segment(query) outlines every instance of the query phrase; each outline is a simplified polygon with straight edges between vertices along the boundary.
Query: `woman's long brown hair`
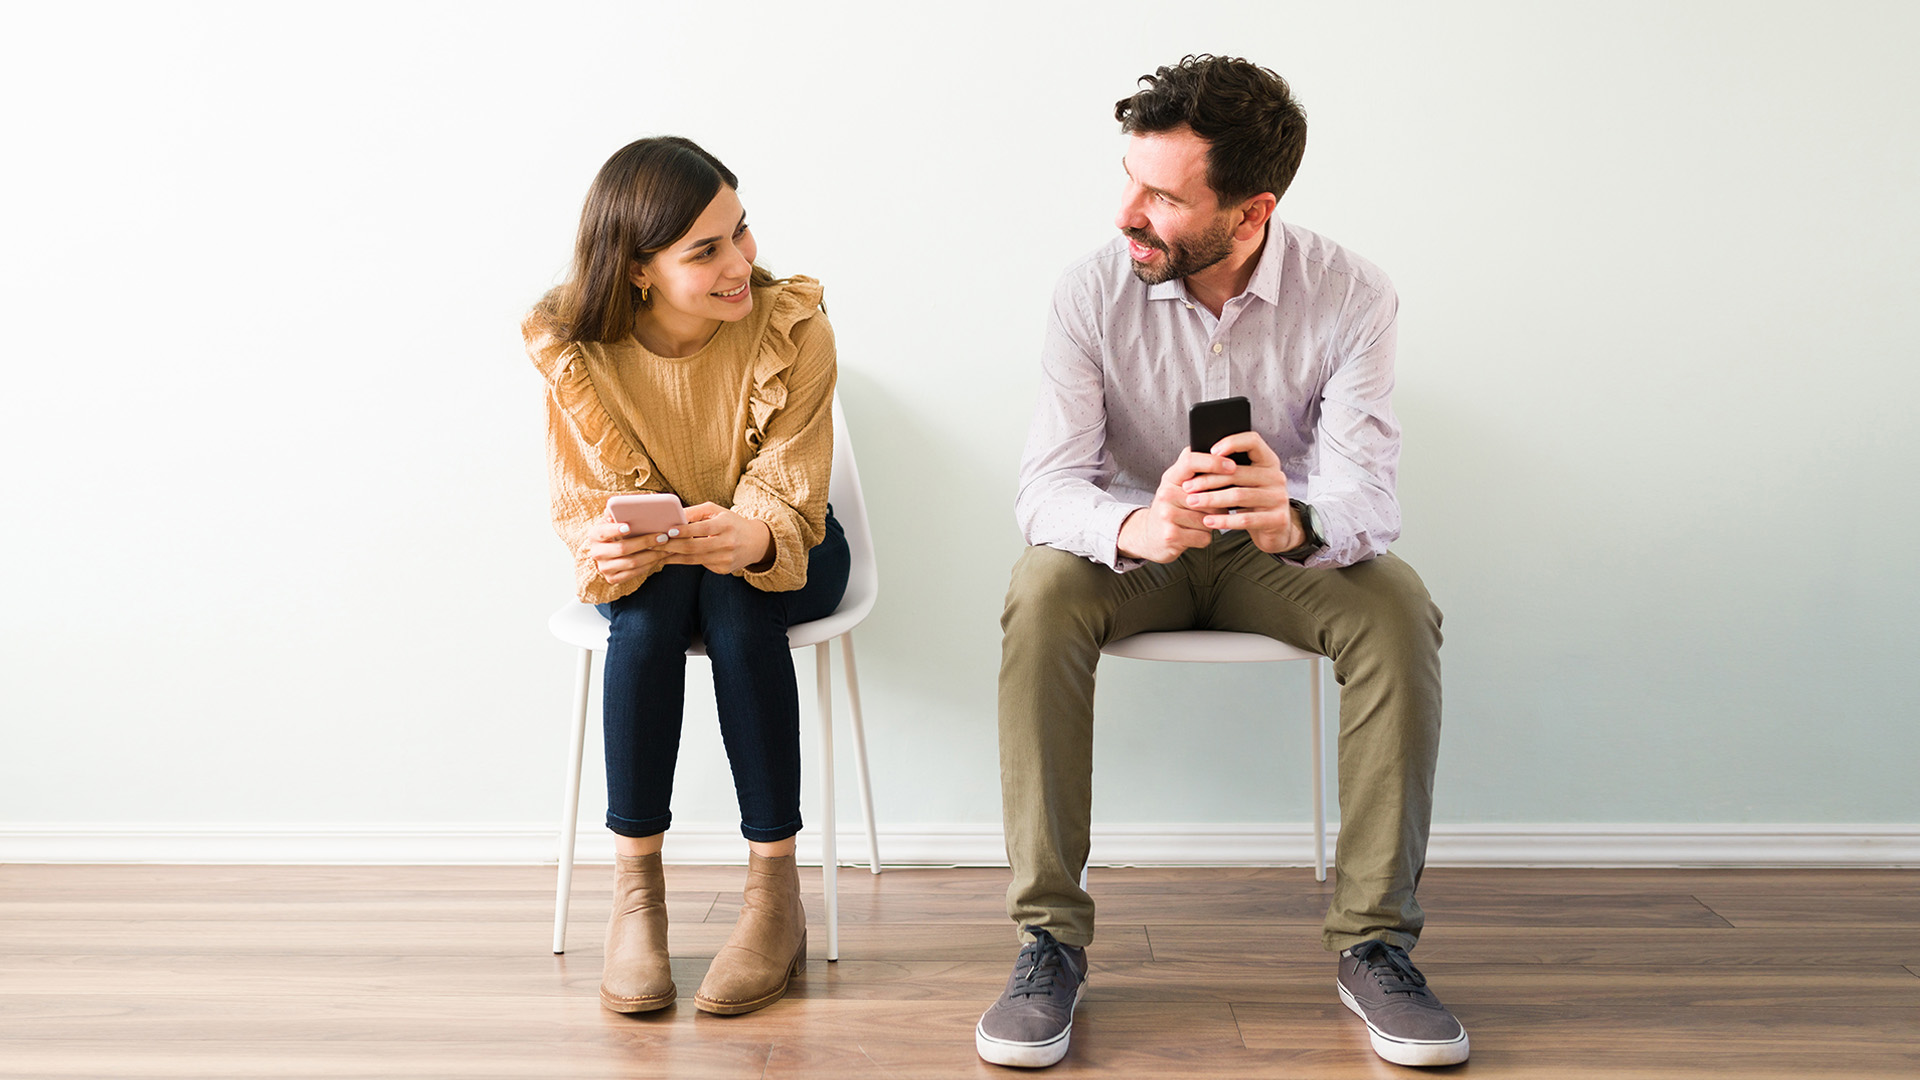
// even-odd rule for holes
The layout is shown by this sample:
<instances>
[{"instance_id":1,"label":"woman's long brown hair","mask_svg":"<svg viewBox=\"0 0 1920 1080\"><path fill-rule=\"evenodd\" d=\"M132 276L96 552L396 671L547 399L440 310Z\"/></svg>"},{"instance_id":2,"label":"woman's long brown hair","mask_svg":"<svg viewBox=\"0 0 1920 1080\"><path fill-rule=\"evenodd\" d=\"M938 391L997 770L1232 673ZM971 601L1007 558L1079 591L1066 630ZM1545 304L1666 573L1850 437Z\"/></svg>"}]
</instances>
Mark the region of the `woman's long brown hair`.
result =
<instances>
[{"instance_id":1,"label":"woman's long brown hair","mask_svg":"<svg viewBox=\"0 0 1920 1080\"><path fill-rule=\"evenodd\" d=\"M676 135L640 139L618 150L599 170L584 201L570 277L541 300L536 313L545 318L558 338L569 343L622 341L632 334L636 317L646 305L630 274L687 232L724 185L738 190L737 176L722 163L691 140ZM776 281L770 273L755 265L750 284L761 288Z\"/></svg>"}]
</instances>

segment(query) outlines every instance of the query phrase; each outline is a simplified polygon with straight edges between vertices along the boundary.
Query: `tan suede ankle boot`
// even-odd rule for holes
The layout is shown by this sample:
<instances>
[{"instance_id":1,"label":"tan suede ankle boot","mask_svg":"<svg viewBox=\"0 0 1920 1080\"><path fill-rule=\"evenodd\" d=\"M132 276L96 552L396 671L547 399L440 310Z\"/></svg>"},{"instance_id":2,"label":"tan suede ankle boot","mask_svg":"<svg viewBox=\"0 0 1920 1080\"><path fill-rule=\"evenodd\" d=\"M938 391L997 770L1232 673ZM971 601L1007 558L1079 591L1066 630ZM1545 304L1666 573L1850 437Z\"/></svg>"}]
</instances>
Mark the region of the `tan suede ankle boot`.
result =
<instances>
[{"instance_id":1,"label":"tan suede ankle boot","mask_svg":"<svg viewBox=\"0 0 1920 1080\"><path fill-rule=\"evenodd\" d=\"M613 913L608 926L600 999L605 1007L618 1013L639 1013L663 1008L675 1001L676 989L672 979L667 944L667 919L661 855L657 853L637 857L616 855Z\"/></svg>"},{"instance_id":2,"label":"tan suede ankle boot","mask_svg":"<svg viewBox=\"0 0 1920 1080\"><path fill-rule=\"evenodd\" d=\"M806 948L806 916L800 899L797 865L793 855L773 859L750 853L743 906L734 930L717 956L695 996L698 1009L724 1015L747 1013L767 1006L785 994L792 976L804 968Z\"/></svg>"}]
</instances>

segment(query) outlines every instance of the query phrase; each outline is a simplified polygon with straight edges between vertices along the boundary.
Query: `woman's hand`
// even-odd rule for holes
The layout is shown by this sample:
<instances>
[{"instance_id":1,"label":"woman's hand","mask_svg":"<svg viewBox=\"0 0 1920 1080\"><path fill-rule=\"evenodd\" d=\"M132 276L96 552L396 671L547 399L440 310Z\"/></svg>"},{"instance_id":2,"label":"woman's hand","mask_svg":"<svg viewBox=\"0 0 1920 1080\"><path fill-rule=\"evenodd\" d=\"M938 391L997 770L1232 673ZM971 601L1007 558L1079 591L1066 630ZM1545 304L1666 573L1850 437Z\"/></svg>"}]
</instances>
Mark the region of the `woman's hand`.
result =
<instances>
[{"instance_id":1,"label":"woman's hand","mask_svg":"<svg viewBox=\"0 0 1920 1080\"><path fill-rule=\"evenodd\" d=\"M768 562L773 554L772 532L765 523L709 502L686 508L687 524L679 527L676 536L659 546L666 552L664 561L669 564L699 565L715 573L730 574Z\"/></svg>"},{"instance_id":2,"label":"woman's hand","mask_svg":"<svg viewBox=\"0 0 1920 1080\"><path fill-rule=\"evenodd\" d=\"M608 517L589 526L587 542L581 550L593 560L601 576L610 583L617 585L648 573L666 561L666 552L660 540L667 537L663 534L629 536L629 527Z\"/></svg>"}]
</instances>

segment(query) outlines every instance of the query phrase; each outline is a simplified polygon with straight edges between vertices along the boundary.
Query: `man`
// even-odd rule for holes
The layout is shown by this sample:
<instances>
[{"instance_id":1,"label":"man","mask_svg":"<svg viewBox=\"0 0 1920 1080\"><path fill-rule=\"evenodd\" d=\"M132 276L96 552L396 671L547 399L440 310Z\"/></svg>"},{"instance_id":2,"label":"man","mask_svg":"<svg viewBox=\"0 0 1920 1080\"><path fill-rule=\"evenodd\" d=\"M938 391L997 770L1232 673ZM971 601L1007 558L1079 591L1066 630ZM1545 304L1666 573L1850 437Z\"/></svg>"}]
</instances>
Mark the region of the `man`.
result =
<instances>
[{"instance_id":1,"label":"man","mask_svg":"<svg viewBox=\"0 0 1920 1080\"><path fill-rule=\"evenodd\" d=\"M1446 1065L1467 1059L1468 1037L1407 958L1424 922L1414 894L1424 861L1440 722L1439 615L1416 572L1386 549L1400 529L1395 484L1400 429L1390 408L1398 299L1382 271L1330 241L1272 216L1303 155L1306 119L1281 77L1244 60L1192 55L1141 80L1143 88L1115 108L1128 139L1118 238L1068 269L1057 286L1044 350L1042 387L1023 461L1016 513L1030 546L1015 567L1004 610L999 705L1005 831L1013 876L1007 904L1024 944L1005 992L980 1018L975 1041L982 1058L1003 1065L1048 1066L1065 1056L1094 934L1094 902L1078 883L1089 852L1094 674L1102 644L1140 632L1200 628L1260 633L1331 657L1340 684L1338 877L1322 940L1338 953L1337 994L1368 1026L1375 1051L1397 1064ZM1197 450L1185 447L1189 406L1235 394L1251 398L1253 428Z\"/></svg>"}]
</instances>

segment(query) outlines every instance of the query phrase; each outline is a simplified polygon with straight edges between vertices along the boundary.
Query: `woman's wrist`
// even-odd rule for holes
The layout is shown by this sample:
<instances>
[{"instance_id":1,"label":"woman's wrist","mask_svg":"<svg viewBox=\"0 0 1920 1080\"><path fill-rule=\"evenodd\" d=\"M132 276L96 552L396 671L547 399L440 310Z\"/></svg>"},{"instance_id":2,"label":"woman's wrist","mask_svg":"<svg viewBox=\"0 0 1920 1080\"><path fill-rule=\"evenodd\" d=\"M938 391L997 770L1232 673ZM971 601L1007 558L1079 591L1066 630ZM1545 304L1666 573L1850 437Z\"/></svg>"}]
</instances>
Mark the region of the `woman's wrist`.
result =
<instances>
[{"instance_id":1,"label":"woman's wrist","mask_svg":"<svg viewBox=\"0 0 1920 1080\"><path fill-rule=\"evenodd\" d=\"M745 519L755 525L762 537L759 557L753 560L744 568L745 572L754 573L763 573L772 568L777 552L772 531L767 523L756 518L749 517Z\"/></svg>"}]
</instances>

